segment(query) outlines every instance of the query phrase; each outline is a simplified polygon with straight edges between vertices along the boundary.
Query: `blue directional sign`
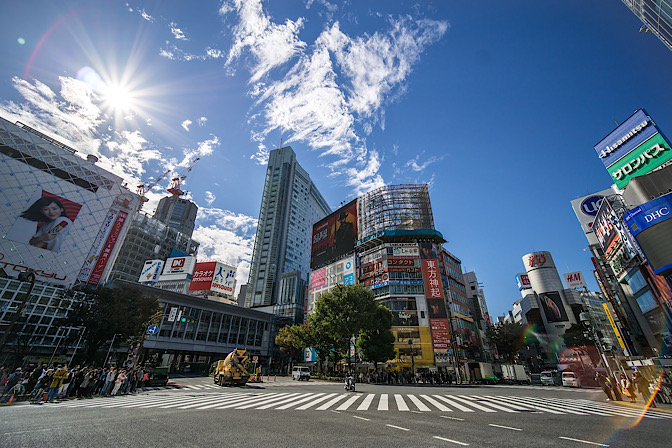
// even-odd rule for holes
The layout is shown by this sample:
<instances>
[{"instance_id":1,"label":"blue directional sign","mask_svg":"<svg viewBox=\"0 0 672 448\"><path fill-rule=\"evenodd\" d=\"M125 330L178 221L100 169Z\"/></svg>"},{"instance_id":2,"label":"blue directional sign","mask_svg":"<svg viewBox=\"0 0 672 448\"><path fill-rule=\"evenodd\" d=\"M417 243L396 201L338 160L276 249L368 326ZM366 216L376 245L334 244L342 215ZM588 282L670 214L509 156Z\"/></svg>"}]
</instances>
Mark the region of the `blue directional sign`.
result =
<instances>
[{"instance_id":1,"label":"blue directional sign","mask_svg":"<svg viewBox=\"0 0 672 448\"><path fill-rule=\"evenodd\" d=\"M159 329L158 325L150 325L147 330L147 333L151 335L158 333Z\"/></svg>"}]
</instances>

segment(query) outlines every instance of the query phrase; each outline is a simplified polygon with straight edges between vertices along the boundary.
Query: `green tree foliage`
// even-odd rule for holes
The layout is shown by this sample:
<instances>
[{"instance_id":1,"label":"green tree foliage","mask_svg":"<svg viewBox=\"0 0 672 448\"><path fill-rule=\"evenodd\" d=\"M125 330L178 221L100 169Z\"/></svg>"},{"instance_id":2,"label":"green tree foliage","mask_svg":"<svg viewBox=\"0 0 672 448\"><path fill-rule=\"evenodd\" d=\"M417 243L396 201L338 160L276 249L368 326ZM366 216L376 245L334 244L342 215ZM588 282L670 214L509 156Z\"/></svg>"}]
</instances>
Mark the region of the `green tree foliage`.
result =
<instances>
[{"instance_id":1,"label":"green tree foliage","mask_svg":"<svg viewBox=\"0 0 672 448\"><path fill-rule=\"evenodd\" d=\"M583 347L595 344L586 334L585 334L587 330L580 324L572 324L565 332L563 336L564 342L567 347Z\"/></svg>"},{"instance_id":2,"label":"green tree foliage","mask_svg":"<svg viewBox=\"0 0 672 448\"><path fill-rule=\"evenodd\" d=\"M384 337L374 338L383 334L385 329L379 319L389 319L388 333L391 326L391 316L379 310L380 304L374 300L373 292L361 285L338 285L331 291L319 297L315 305L315 312L310 315L309 321L312 329L313 345L322 359L326 353L333 351L337 360L345 358L349 350L351 338L354 336L367 334L367 347L373 355L374 340L378 341L374 344L381 344Z\"/></svg>"},{"instance_id":3,"label":"green tree foliage","mask_svg":"<svg viewBox=\"0 0 672 448\"><path fill-rule=\"evenodd\" d=\"M69 326L84 327L84 333L85 349L83 353L86 363L94 361L97 352L105 342L113 339L115 334L119 334L115 340L124 341L144 335L146 327L162 314L157 297L143 297L139 291L125 288L119 289L104 288L98 291L86 293L86 295L70 313L64 324Z\"/></svg>"},{"instance_id":4,"label":"green tree foliage","mask_svg":"<svg viewBox=\"0 0 672 448\"><path fill-rule=\"evenodd\" d=\"M373 362L376 369L378 363L387 361L395 358L396 354L394 348L395 337L391 330L392 324L392 313L385 307L380 303L371 322L377 327L362 331L357 344L362 359L369 362Z\"/></svg>"},{"instance_id":5,"label":"green tree foliage","mask_svg":"<svg viewBox=\"0 0 672 448\"><path fill-rule=\"evenodd\" d=\"M524 342L525 327L520 323L504 323L489 327L487 331L487 335L492 343L496 345L498 354L513 364Z\"/></svg>"},{"instance_id":6,"label":"green tree foliage","mask_svg":"<svg viewBox=\"0 0 672 448\"><path fill-rule=\"evenodd\" d=\"M310 345L312 330L307 322L299 325L286 326L280 329L275 339L275 344L279 347L281 351L287 354L290 358L290 362L294 359L298 359L301 355L302 349Z\"/></svg>"}]
</instances>

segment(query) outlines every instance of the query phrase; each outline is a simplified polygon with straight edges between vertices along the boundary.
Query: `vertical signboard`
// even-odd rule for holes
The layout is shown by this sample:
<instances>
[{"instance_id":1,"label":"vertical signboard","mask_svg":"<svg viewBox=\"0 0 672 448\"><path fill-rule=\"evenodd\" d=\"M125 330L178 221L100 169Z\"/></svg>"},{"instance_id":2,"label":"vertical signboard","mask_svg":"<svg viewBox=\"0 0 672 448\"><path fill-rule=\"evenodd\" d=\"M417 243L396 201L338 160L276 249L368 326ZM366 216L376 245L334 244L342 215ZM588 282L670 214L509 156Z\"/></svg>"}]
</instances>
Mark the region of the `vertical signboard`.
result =
<instances>
[{"instance_id":1,"label":"vertical signboard","mask_svg":"<svg viewBox=\"0 0 672 448\"><path fill-rule=\"evenodd\" d=\"M104 246L99 256L95 266L88 281L89 284L98 284L100 281L104 270L111 256L112 252L126 220L128 213L120 210Z\"/></svg>"},{"instance_id":2,"label":"vertical signboard","mask_svg":"<svg viewBox=\"0 0 672 448\"><path fill-rule=\"evenodd\" d=\"M447 350L450 345L450 330L448 318L441 281L436 249L435 245L428 243L420 243L421 266L425 290L432 340L433 348L437 350Z\"/></svg>"},{"instance_id":3,"label":"vertical signboard","mask_svg":"<svg viewBox=\"0 0 672 448\"><path fill-rule=\"evenodd\" d=\"M164 264L163 260L146 260L141 271L141 274L138 280L139 283L154 282L158 281L161 272Z\"/></svg>"},{"instance_id":4,"label":"vertical signboard","mask_svg":"<svg viewBox=\"0 0 672 448\"><path fill-rule=\"evenodd\" d=\"M592 228L607 258L608 259L620 241L620 236L616 228L615 223L618 219L613 209L608 201L603 201L597 214Z\"/></svg>"},{"instance_id":5,"label":"vertical signboard","mask_svg":"<svg viewBox=\"0 0 672 448\"><path fill-rule=\"evenodd\" d=\"M560 322L565 322L569 320L562 302L559 292L555 291L550 292L546 292L538 294L538 297L544 311L546 318L549 323Z\"/></svg>"},{"instance_id":6,"label":"vertical signboard","mask_svg":"<svg viewBox=\"0 0 672 448\"><path fill-rule=\"evenodd\" d=\"M357 202L355 200L318 222L313 227L311 253L311 268L317 267L343 255L354 250L357 238Z\"/></svg>"},{"instance_id":7,"label":"vertical signboard","mask_svg":"<svg viewBox=\"0 0 672 448\"><path fill-rule=\"evenodd\" d=\"M236 268L217 262L215 267L215 271L212 279L211 290L230 295L233 295L235 284L235 280Z\"/></svg>"},{"instance_id":8,"label":"vertical signboard","mask_svg":"<svg viewBox=\"0 0 672 448\"><path fill-rule=\"evenodd\" d=\"M213 277L215 272L216 262L201 262L195 264L189 288L189 291L209 291L211 288Z\"/></svg>"}]
</instances>

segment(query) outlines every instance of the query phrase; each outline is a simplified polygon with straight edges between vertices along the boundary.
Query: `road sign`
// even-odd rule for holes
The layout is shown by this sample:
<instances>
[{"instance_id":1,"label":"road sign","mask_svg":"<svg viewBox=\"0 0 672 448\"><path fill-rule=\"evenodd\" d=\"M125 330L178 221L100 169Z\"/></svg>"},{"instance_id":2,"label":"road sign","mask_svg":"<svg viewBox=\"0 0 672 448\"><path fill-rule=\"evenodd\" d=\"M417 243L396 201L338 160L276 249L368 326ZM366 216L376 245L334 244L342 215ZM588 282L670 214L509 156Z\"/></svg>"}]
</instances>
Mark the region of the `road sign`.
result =
<instances>
[{"instance_id":1,"label":"road sign","mask_svg":"<svg viewBox=\"0 0 672 448\"><path fill-rule=\"evenodd\" d=\"M168 322L174 322L176 318L178 310L178 307L171 307L170 314L169 312Z\"/></svg>"},{"instance_id":2,"label":"road sign","mask_svg":"<svg viewBox=\"0 0 672 448\"><path fill-rule=\"evenodd\" d=\"M252 356L252 361L253 363L257 363L258 361L258 356L254 355L256 356Z\"/></svg>"},{"instance_id":3,"label":"road sign","mask_svg":"<svg viewBox=\"0 0 672 448\"><path fill-rule=\"evenodd\" d=\"M158 333L159 329L158 325L150 325L147 330L147 333L151 335Z\"/></svg>"}]
</instances>

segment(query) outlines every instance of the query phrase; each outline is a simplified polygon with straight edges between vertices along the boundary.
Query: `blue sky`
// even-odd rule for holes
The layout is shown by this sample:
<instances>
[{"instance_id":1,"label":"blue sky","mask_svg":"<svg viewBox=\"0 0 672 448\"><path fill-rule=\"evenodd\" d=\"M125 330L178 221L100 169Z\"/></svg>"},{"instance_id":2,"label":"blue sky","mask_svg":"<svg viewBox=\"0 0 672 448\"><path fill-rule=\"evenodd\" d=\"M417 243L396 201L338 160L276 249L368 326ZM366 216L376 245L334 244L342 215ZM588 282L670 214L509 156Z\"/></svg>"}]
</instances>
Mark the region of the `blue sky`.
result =
<instances>
[{"instance_id":1,"label":"blue sky","mask_svg":"<svg viewBox=\"0 0 672 448\"><path fill-rule=\"evenodd\" d=\"M169 168L182 175L197 156L201 158L183 185L200 209L195 238L202 243L201 256L239 265L238 282L246 282L268 153L282 142L292 147L331 207L382 184L429 183L436 227L448 241L446 247L463 261L464 270L475 270L484 288L491 315L501 315L520 297L513 276L524 269L521 256L535 250L550 250L560 273L580 270L596 290L587 244L569 201L611 186L610 178L592 146L639 108L645 107L663 132L672 133L672 53L651 34L639 34L640 21L619 1L394 1L340 2L323 0L156 2L90 1L18 1L3 6L0 78L0 116L22 121L66 141L83 154L97 154L103 166L125 177L130 186L150 182ZM169 184L166 179L151 191L146 211L151 212Z\"/></svg>"}]
</instances>

